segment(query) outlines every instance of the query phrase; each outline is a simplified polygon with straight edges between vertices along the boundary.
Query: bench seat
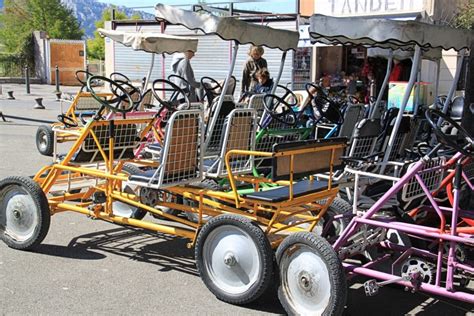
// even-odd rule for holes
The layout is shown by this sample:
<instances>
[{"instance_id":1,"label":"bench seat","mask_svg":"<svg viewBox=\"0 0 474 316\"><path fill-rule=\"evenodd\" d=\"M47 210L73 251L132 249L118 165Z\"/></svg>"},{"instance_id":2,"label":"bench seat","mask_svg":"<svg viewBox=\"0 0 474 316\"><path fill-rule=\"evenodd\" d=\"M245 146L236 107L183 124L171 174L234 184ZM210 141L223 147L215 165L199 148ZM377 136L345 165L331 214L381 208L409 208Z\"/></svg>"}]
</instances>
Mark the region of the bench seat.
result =
<instances>
[{"instance_id":1,"label":"bench seat","mask_svg":"<svg viewBox=\"0 0 474 316\"><path fill-rule=\"evenodd\" d=\"M274 203L285 201L289 200L290 193L289 190L289 186L281 186L279 187L263 191L254 192L242 195L246 198L267 202ZM293 184L293 196L294 198L321 191L326 190L328 186L328 182L324 180L304 180Z\"/></svg>"}]
</instances>

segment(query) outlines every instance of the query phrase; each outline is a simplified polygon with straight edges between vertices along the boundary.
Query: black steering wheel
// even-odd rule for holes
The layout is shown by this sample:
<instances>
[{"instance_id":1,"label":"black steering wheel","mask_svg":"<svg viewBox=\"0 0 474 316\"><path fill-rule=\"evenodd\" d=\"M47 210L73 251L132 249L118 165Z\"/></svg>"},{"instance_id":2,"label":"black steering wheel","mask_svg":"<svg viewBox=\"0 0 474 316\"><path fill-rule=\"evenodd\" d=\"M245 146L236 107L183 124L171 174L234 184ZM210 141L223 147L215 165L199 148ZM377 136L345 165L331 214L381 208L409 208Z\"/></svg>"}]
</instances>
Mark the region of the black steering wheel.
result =
<instances>
[{"instance_id":1,"label":"black steering wheel","mask_svg":"<svg viewBox=\"0 0 474 316\"><path fill-rule=\"evenodd\" d=\"M114 72L110 74L109 78L114 81L118 81L131 83L130 82L132 81L127 76L119 72Z\"/></svg>"},{"instance_id":2,"label":"black steering wheel","mask_svg":"<svg viewBox=\"0 0 474 316\"><path fill-rule=\"evenodd\" d=\"M348 98L349 103L352 104L357 104L362 103L358 98L352 95L349 95Z\"/></svg>"},{"instance_id":3,"label":"black steering wheel","mask_svg":"<svg viewBox=\"0 0 474 316\"><path fill-rule=\"evenodd\" d=\"M93 98L97 101L103 106L113 112L118 112L124 114L131 111L134 107L134 103L130 95L124 86L106 77L100 76L91 76L87 81L87 87L90 91ZM95 81L99 80L109 84L111 90L115 97L111 99L105 99L97 95L100 92L96 92L91 86L91 82ZM101 111L99 109L98 113L99 115Z\"/></svg>"},{"instance_id":4,"label":"black steering wheel","mask_svg":"<svg viewBox=\"0 0 474 316\"><path fill-rule=\"evenodd\" d=\"M136 87L132 85L130 81L116 80L115 81L116 85L109 85L110 92L111 90L114 95L116 95L120 94L117 87L119 85L123 87L127 91L131 98L133 102L132 109L137 109L141 102L143 98L143 96L139 88ZM123 102L127 102L125 99Z\"/></svg>"},{"instance_id":5,"label":"black steering wheel","mask_svg":"<svg viewBox=\"0 0 474 316\"><path fill-rule=\"evenodd\" d=\"M153 95L162 106L170 111L176 111L181 104L185 104L181 109L190 109L190 102L187 94L184 90L179 87L174 83L168 80L162 79L156 79L153 83L151 88ZM162 94L160 97L160 92L164 92L165 96L164 98Z\"/></svg>"},{"instance_id":6,"label":"black steering wheel","mask_svg":"<svg viewBox=\"0 0 474 316\"><path fill-rule=\"evenodd\" d=\"M64 114L61 114L57 116L58 121L62 123L65 127L70 128L74 128L78 126L77 120L76 122L72 117L71 117Z\"/></svg>"},{"instance_id":7,"label":"black steering wheel","mask_svg":"<svg viewBox=\"0 0 474 316\"><path fill-rule=\"evenodd\" d=\"M327 120L331 123L339 125L343 123L344 119L342 112L340 111L339 104L328 97L324 94L317 94L313 97L312 104L316 109L319 115Z\"/></svg>"},{"instance_id":8,"label":"black steering wheel","mask_svg":"<svg viewBox=\"0 0 474 316\"><path fill-rule=\"evenodd\" d=\"M274 119L286 125L291 126L295 126L297 123L297 118L296 114L293 109L292 105L288 104L284 98L272 94L268 94L264 96L264 107L266 112Z\"/></svg>"},{"instance_id":9,"label":"black steering wheel","mask_svg":"<svg viewBox=\"0 0 474 316\"><path fill-rule=\"evenodd\" d=\"M314 97L315 94L320 95L327 95L327 94L322 87L316 84L312 83L306 83L305 85L305 89L309 96Z\"/></svg>"},{"instance_id":10,"label":"black steering wheel","mask_svg":"<svg viewBox=\"0 0 474 316\"><path fill-rule=\"evenodd\" d=\"M87 78L93 76L93 74L85 70L79 70L75 72L75 77L76 79L83 87L86 86L87 82ZM84 77L84 79L81 79L81 75L85 76Z\"/></svg>"},{"instance_id":11,"label":"black steering wheel","mask_svg":"<svg viewBox=\"0 0 474 316\"><path fill-rule=\"evenodd\" d=\"M181 89L187 93L188 97L189 97L193 88L192 87L190 83L186 79L181 76L174 74L172 74L167 77L167 80L177 84L182 83L187 87ZM178 81L173 80L175 77L177 80Z\"/></svg>"},{"instance_id":12,"label":"black steering wheel","mask_svg":"<svg viewBox=\"0 0 474 316\"><path fill-rule=\"evenodd\" d=\"M222 85L216 80L210 77L206 76L205 76L201 78L200 82L204 90L207 92L207 91L211 92L214 96L218 95L219 91L218 93L219 90L222 91Z\"/></svg>"},{"instance_id":13,"label":"black steering wheel","mask_svg":"<svg viewBox=\"0 0 474 316\"><path fill-rule=\"evenodd\" d=\"M442 112L434 109L430 109L425 112L426 119L433 129L437 138L439 142L460 152L465 155L470 156L474 154L474 142L473 138L466 130L450 117ZM444 132L442 128L438 124L439 119L450 124L453 128L457 129L457 135L449 135Z\"/></svg>"},{"instance_id":14,"label":"black steering wheel","mask_svg":"<svg viewBox=\"0 0 474 316\"><path fill-rule=\"evenodd\" d=\"M288 88L282 85L277 85L277 87L275 90L275 94L279 96L281 99L285 100L286 104L292 107L297 106L298 104L298 99L294 92L292 91ZM283 90L282 93L284 95L280 95L280 91Z\"/></svg>"}]
</instances>

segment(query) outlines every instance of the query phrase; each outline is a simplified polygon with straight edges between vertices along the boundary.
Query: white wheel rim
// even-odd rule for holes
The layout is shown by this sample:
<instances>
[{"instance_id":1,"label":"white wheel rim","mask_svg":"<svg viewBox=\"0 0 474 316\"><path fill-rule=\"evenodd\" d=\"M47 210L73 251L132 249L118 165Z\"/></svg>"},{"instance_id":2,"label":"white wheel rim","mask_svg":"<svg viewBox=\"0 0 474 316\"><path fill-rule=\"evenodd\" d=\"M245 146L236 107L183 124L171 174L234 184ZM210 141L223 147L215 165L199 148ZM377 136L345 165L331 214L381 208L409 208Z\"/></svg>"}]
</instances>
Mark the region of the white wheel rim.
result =
<instances>
[{"instance_id":1,"label":"white wheel rim","mask_svg":"<svg viewBox=\"0 0 474 316\"><path fill-rule=\"evenodd\" d=\"M313 252L312 248L304 244L296 244L286 249L280 261L280 271L281 275L282 289L289 303L298 314L307 315L321 315L325 310L329 303L331 292L331 284L328 270L326 265L319 255Z\"/></svg>"},{"instance_id":2,"label":"white wheel rim","mask_svg":"<svg viewBox=\"0 0 474 316\"><path fill-rule=\"evenodd\" d=\"M113 214L117 216L125 217L126 218L131 218L133 214L133 213L139 208L134 206L124 203L120 201L114 201L112 204ZM135 194L134 190L130 186L126 185L123 185L123 192L126 193L131 194Z\"/></svg>"},{"instance_id":3,"label":"white wheel rim","mask_svg":"<svg viewBox=\"0 0 474 316\"><path fill-rule=\"evenodd\" d=\"M39 146L41 150L45 150L47 146L48 141L47 136L45 132L41 132L39 136L40 136L39 139Z\"/></svg>"},{"instance_id":4,"label":"white wheel rim","mask_svg":"<svg viewBox=\"0 0 474 316\"><path fill-rule=\"evenodd\" d=\"M262 259L255 243L248 233L238 227L231 225L222 225L210 232L205 241L203 247L203 256L204 268L213 284L226 293L238 295L246 292L254 284L259 280L261 272Z\"/></svg>"},{"instance_id":5,"label":"white wheel rim","mask_svg":"<svg viewBox=\"0 0 474 316\"><path fill-rule=\"evenodd\" d=\"M23 242L31 238L34 234L39 222L38 209L31 195L26 192L18 186L14 186L6 191L4 195L5 216L4 233L13 239L19 242Z\"/></svg>"}]
</instances>

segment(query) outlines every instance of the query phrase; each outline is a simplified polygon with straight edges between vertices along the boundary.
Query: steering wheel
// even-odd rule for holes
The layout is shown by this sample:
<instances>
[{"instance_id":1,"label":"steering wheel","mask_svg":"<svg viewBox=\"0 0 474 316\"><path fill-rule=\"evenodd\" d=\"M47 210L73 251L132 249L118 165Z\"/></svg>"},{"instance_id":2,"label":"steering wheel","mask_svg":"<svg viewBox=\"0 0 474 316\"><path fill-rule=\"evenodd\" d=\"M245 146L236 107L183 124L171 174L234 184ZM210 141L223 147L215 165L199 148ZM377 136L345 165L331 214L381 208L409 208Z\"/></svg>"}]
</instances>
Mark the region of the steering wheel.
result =
<instances>
[{"instance_id":1,"label":"steering wheel","mask_svg":"<svg viewBox=\"0 0 474 316\"><path fill-rule=\"evenodd\" d=\"M275 89L275 94L280 91L278 90L283 90L283 94L281 97L278 93L278 96L286 102L289 106L293 107L298 105L298 99L294 92L292 91L288 88L282 85L277 85L277 89Z\"/></svg>"},{"instance_id":2,"label":"steering wheel","mask_svg":"<svg viewBox=\"0 0 474 316\"><path fill-rule=\"evenodd\" d=\"M162 106L170 111L176 111L178 108L178 106L184 103L185 105L181 109L190 109L190 102L188 96L184 90L179 87L174 83L168 80L162 79L156 79L153 83L151 88L153 95ZM159 92L165 92L166 98L162 96Z\"/></svg>"},{"instance_id":3,"label":"steering wheel","mask_svg":"<svg viewBox=\"0 0 474 316\"><path fill-rule=\"evenodd\" d=\"M141 102L143 98L143 96L141 93L140 89L134 86L129 82L121 80L115 80L116 85L109 85L109 88L115 96L118 92L117 86L118 85L123 86L133 100L133 105L132 109L137 109ZM128 102L125 99L124 102Z\"/></svg>"},{"instance_id":4,"label":"steering wheel","mask_svg":"<svg viewBox=\"0 0 474 316\"><path fill-rule=\"evenodd\" d=\"M78 126L77 120L76 122L72 117L71 117L64 114L61 114L57 116L58 121L62 123L65 127L69 128L73 128Z\"/></svg>"},{"instance_id":5,"label":"steering wheel","mask_svg":"<svg viewBox=\"0 0 474 316\"><path fill-rule=\"evenodd\" d=\"M87 83L87 87L90 91L93 98L102 105L113 112L119 112L123 114L131 111L134 107L134 103L130 95L126 89L120 84L106 77L100 76L93 76L88 79ZM99 80L109 84L111 90L115 97L111 99L105 99L97 95L97 92L91 87L91 83L95 80ZM102 111L98 111L98 115L99 113Z\"/></svg>"},{"instance_id":6,"label":"steering wheel","mask_svg":"<svg viewBox=\"0 0 474 316\"><path fill-rule=\"evenodd\" d=\"M315 93L318 95L325 95L327 94L322 87L316 84L312 83L306 83L305 85L305 89L308 94L308 95L313 97Z\"/></svg>"},{"instance_id":7,"label":"steering wheel","mask_svg":"<svg viewBox=\"0 0 474 316\"><path fill-rule=\"evenodd\" d=\"M426 119L433 129L437 137L439 142L456 150L464 154L465 155L470 156L474 154L474 142L473 138L466 130L450 117L442 112L434 109L430 109L425 112ZM458 131L457 135L449 135L445 133L437 123L440 118L444 121L448 122L450 125Z\"/></svg>"},{"instance_id":8,"label":"steering wheel","mask_svg":"<svg viewBox=\"0 0 474 316\"><path fill-rule=\"evenodd\" d=\"M271 94L264 95L264 107L271 117L276 120L286 125L291 126L295 126L297 123L297 118L296 114L293 109L292 105L288 104L285 99L275 95Z\"/></svg>"},{"instance_id":9,"label":"steering wheel","mask_svg":"<svg viewBox=\"0 0 474 316\"><path fill-rule=\"evenodd\" d=\"M344 118L339 108L338 104L325 95L320 95L318 94L313 97L312 103L315 107L320 116L326 119L331 123L339 125L343 123Z\"/></svg>"},{"instance_id":10,"label":"steering wheel","mask_svg":"<svg viewBox=\"0 0 474 316\"><path fill-rule=\"evenodd\" d=\"M222 85L216 80L210 77L206 76L205 76L201 78L200 82L202 86L205 90L210 92L216 95L219 93L217 92L219 89L222 90Z\"/></svg>"},{"instance_id":11,"label":"steering wheel","mask_svg":"<svg viewBox=\"0 0 474 316\"><path fill-rule=\"evenodd\" d=\"M352 104L358 104L362 102L356 97L352 95L349 95L348 98L349 103Z\"/></svg>"},{"instance_id":12,"label":"steering wheel","mask_svg":"<svg viewBox=\"0 0 474 316\"><path fill-rule=\"evenodd\" d=\"M131 81L127 76L119 72L114 72L110 74L109 78L114 81L117 81L126 82L130 83Z\"/></svg>"},{"instance_id":13,"label":"steering wheel","mask_svg":"<svg viewBox=\"0 0 474 316\"><path fill-rule=\"evenodd\" d=\"M167 77L167 80L172 82L175 83L177 82L172 79L174 78L178 79L177 83L181 83L180 82L184 83L186 87L184 89L182 88L183 91L187 93L188 97L189 97L193 88L192 87L190 83L186 79L181 76L174 74L172 74Z\"/></svg>"},{"instance_id":14,"label":"steering wheel","mask_svg":"<svg viewBox=\"0 0 474 316\"><path fill-rule=\"evenodd\" d=\"M85 70L79 70L75 72L75 77L76 79L83 87L86 86L87 82L87 78L93 76L93 74ZM84 79L81 79L81 74L85 75L84 76Z\"/></svg>"},{"instance_id":15,"label":"steering wheel","mask_svg":"<svg viewBox=\"0 0 474 316\"><path fill-rule=\"evenodd\" d=\"M219 95L219 91L222 91L223 87L222 86L219 82L212 78L207 76L205 76L201 78L200 82L205 92L205 94L208 100L208 103L211 104L214 98L215 97Z\"/></svg>"}]
</instances>

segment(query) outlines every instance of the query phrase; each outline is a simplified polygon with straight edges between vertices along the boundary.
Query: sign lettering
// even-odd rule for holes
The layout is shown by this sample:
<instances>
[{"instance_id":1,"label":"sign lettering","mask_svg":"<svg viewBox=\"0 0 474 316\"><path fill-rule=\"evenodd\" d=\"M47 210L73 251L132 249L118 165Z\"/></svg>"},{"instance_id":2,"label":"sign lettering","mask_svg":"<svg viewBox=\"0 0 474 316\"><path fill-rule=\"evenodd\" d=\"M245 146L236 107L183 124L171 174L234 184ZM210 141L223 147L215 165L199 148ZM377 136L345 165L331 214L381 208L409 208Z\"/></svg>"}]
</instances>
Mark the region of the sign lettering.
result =
<instances>
[{"instance_id":1,"label":"sign lettering","mask_svg":"<svg viewBox=\"0 0 474 316\"><path fill-rule=\"evenodd\" d=\"M398 14L417 12L421 12L423 9L423 0L315 0L315 13L334 16L356 16L375 15Z\"/></svg>"}]
</instances>

